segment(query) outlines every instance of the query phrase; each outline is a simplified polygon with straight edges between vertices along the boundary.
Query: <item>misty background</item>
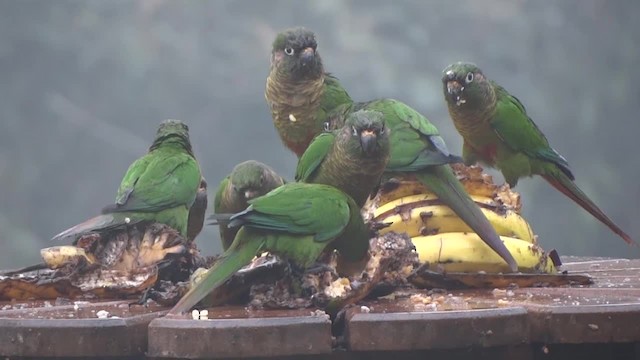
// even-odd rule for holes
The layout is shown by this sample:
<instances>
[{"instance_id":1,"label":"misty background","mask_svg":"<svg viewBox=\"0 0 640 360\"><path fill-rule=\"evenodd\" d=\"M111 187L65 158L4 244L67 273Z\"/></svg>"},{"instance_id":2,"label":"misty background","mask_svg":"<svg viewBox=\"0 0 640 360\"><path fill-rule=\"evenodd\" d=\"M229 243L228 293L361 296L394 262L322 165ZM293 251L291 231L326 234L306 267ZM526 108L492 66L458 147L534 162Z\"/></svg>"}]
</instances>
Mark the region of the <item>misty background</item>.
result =
<instances>
[{"instance_id":1,"label":"misty background","mask_svg":"<svg viewBox=\"0 0 640 360\"><path fill-rule=\"evenodd\" d=\"M387 97L400 99L424 114L439 128L453 153L461 153L461 140L449 118L441 91L440 73L447 64L460 60L472 61L519 98L555 148L568 159L582 189L629 234L640 240L639 134L640 24L637 20L640 4L636 1L576 0L549 2L515 0L411 1L247 1L179 1L157 0L68 1L0 0L0 245L0 268L12 268L39 262L39 248L56 245L48 241L55 234L98 213L103 206L114 201L117 188L129 164L145 153L161 120L177 117L190 125L193 147L209 185L209 205L220 180L239 162L252 158L267 163L291 181L297 160L281 143L274 129L263 93L269 66L270 45L278 31L299 24L315 30L326 69L337 76L356 101ZM522 179L516 189L523 195L524 211L545 250L556 248L561 254L636 257L640 254L540 178ZM220 251L217 228L206 227L196 241L206 255ZM501 182L501 175L491 172Z\"/></svg>"}]
</instances>

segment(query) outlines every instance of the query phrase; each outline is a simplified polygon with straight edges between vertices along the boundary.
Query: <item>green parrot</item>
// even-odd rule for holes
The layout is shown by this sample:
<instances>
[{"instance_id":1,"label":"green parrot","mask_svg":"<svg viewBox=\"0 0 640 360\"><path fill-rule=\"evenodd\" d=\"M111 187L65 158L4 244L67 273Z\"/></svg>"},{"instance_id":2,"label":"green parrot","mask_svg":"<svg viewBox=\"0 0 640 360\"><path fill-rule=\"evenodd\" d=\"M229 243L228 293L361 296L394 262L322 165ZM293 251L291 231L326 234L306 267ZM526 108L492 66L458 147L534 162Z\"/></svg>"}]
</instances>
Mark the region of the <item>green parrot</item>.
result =
<instances>
[{"instance_id":1,"label":"green parrot","mask_svg":"<svg viewBox=\"0 0 640 360\"><path fill-rule=\"evenodd\" d=\"M565 158L550 146L545 136L528 115L522 103L501 86L488 79L475 64L460 62L449 65L443 72L443 89L449 112L455 126L464 139L463 148L464 163L472 164L478 161L500 170L510 186L514 188L520 178L536 175L540 175L555 188L574 201L630 244L635 243L630 236L620 229L574 182L574 177Z\"/></svg>"},{"instance_id":2,"label":"green parrot","mask_svg":"<svg viewBox=\"0 0 640 360\"><path fill-rule=\"evenodd\" d=\"M329 124L329 129L341 128L350 113L363 109L377 111L383 114L385 125L390 131L390 159L383 176L384 180L405 175L414 175L430 189L446 204L498 254L503 258L513 271L517 270L516 262L482 212L469 196L449 165L463 160L459 157L451 154L436 127L423 116L402 102L391 99L383 99L362 103L354 103L337 79L325 74L317 49L314 33L304 28L293 28L278 34L273 44L270 75L267 81L266 97L272 110L273 120L280 136L286 146L300 156L313 137L323 131L325 122Z\"/></svg>"},{"instance_id":3,"label":"green parrot","mask_svg":"<svg viewBox=\"0 0 640 360\"><path fill-rule=\"evenodd\" d=\"M219 185L215 196L214 209L214 214L224 214L237 213L245 209L249 206L248 201L254 198L264 195L274 189L284 184L286 181L281 177L270 167L260 162L253 160L249 160L236 165L232 171ZM219 227L220 234L223 250L227 250L231 245L238 231L238 227L230 228L221 223Z\"/></svg>"},{"instance_id":4,"label":"green parrot","mask_svg":"<svg viewBox=\"0 0 640 360\"><path fill-rule=\"evenodd\" d=\"M389 133L385 127L382 112L361 110L349 115L343 127L332 132L324 132L317 136L309 146L299 161L296 171L296 181L324 184L336 187L352 197L358 206L362 207L370 194L376 190L389 159Z\"/></svg>"},{"instance_id":5,"label":"green parrot","mask_svg":"<svg viewBox=\"0 0 640 360\"><path fill-rule=\"evenodd\" d=\"M189 212L201 183L200 168L194 156L189 138L189 129L187 125L178 120L165 120L159 127L154 141L148 153L131 164L124 176L117 194L115 203L104 208L102 214L55 235L52 240L74 242L81 236L92 232L107 233L128 226L144 222L154 222L166 224L179 232L182 236L186 237Z\"/></svg>"},{"instance_id":6,"label":"green parrot","mask_svg":"<svg viewBox=\"0 0 640 360\"><path fill-rule=\"evenodd\" d=\"M324 72L321 58L317 50L317 45L314 33L301 27L286 30L278 34L272 46L271 63L270 70L266 83L265 97L270 108L274 124L284 145L300 158L316 135L322 132L328 112L341 104L353 102L347 92L341 87L336 78Z\"/></svg>"},{"instance_id":7,"label":"green parrot","mask_svg":"<svg viewBox=\"0 0 640 360\"><path fill-rule=\"evenodd\" d=\"M364 224L359 208L352 198L335 188L324 184L287 183L262 196L248 201L250 206L245 210L229 217L229 226L240 228L231 246L222 254L221 258L187 294L170 310L169 314L179 314L188 311L214 289L221 285L237 271L249 263L257 255L265 251L284 256L294 264L303 268L307 268L314 264L326 248L337 249L342 257L348 261L358 262L367 257L371 230ZM220 215L213 215L219 219Z\"/></svg>"},{"instance_id":8,"label":"green parrot","mask_svg":"<svg viewBox=\"0 0 640 360\"><path fill-rule=\"evenodd\" d=\"M204 225L204 219L208 203L207 190L207 183L204 177L202 177L198 191L195 199L189 210L187 230L187 237L189 241L193 241L201 231Z\"/></svg>"}]
</instances>

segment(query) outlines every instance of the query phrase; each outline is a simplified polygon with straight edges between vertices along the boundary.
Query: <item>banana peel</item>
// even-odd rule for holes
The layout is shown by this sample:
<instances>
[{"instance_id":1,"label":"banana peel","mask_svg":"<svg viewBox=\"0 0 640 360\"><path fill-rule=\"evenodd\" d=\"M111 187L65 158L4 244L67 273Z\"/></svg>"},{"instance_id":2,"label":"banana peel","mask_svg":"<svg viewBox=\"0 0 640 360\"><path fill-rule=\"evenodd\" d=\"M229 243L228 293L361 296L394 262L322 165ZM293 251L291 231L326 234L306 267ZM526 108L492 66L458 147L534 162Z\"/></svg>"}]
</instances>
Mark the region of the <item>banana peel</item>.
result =
<instances>
[{"instance_id":1,"label":"banana peel","mask_svg":"<svg viewBox=\"0 0 640 360\"><path fill-rule=\"evenodd\" d=\"M549 287L572 286L583 286L593 284L593 280L590 276L583 274L527 274L523 273L515 274L487 273L479 272L475 273L461 272L448 272L446 273L430 270L426 264L412 273L407 279L411 284L418 288L426 289L437 288L445 288L451 290L458 289L481 288L502 288L517 287L521 288L528 287Z\"/></svg>"},{"instance_id":2,"label":"banana peel","mask_svg":"<svg viewBox=\"0 0 640 360\"><path fill-rule=\"evenodd\" d=\"M173 229L163 224L140 224L115 233L107 238L102 238L96 234L90 234L78 240L76 245L50 247L41 250L43 263L22 269L0 273L0 300L55 299L59 297L74 298L82 297L101 298L127 297L141 294L160 279L178 280L188 278L197 254L192 246Z\"/></svg>"},{"instance_id":3,"label":"banana peel","mask_svg":"<svg viewBox=\"0 0 640 360\"><path fill-rule=\"evenodd\" d=\"M138 295L155 284L158 278L158 270L155 266L148 268L142 268L133 273L126 273L116 270L102 270L99 275L94 272L67 276L63 276L55 270L46 269L41 271L11 276L10 277L0 276L0 300L13 300L20 301L36 299L41 300L53 300L59 298L88 298L109 299L127 297Z\"/></svg>"}]
</instances>

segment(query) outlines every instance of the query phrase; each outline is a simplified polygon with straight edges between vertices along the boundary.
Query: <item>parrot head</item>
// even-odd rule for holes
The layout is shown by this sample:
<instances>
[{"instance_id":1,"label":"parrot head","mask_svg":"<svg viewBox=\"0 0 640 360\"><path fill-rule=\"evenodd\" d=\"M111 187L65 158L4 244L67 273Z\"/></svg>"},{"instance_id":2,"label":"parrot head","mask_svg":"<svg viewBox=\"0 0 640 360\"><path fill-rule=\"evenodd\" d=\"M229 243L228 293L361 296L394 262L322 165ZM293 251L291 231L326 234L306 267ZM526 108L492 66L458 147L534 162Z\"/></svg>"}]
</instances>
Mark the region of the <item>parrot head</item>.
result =
<instances>
[{"instance_id":1,"label":"parrot head","mask_svg":"<svg viewBox=\"0 0 640 360\"><path fill-rule=\"evenodd\" d=\"M446 101L450 104L455 104L456 106L471 105L479 100L483 97L484 91L489 85L482 72L475 64L462 62L457 62L446 67L443 71L443 75L442 79L443 85L443 89Z\"/></svg>"},{"instance_id":2,"label":"parrot head","mask_svg":"<svg viewBox=\"0 0 640 360\"><path fill-rule=\"evenodd\" d=\"M150 150L151 151L163 145L172 144L176 144L185 148L188 152L192 154L192 150L189 135L189 127L180 120L168 119L161 123L157 131L156 136Z\"/></svg>"},{"instance_id":3,"label":"parrot head","mask_svg":"<svg viewBox=\"0 0 640 360\"><path fill-rule=\"evenodd\" d=\"M360 110L349 115L345 122L344 130L344 136L350 136L352 144L359 148L368 156L375 156L382 153L388 153L389 149L389 132L385 125L383 115L380 111L364 110Z\"/></svg>"},{"instance_id":4,"label":"parrot head","mask_svg":"<svg viewBox=\"0 0 640 360\"><path fill-rule=\"evenodd\" d=\"M238 198L246 202L257 197L264 195L274 188L272 178L277 175L271 168L264 164L254 160L248 160L235 166L229 178L233 193Z\"/></svg>"},{"instance_id":5,"label":"parrot head","mask_svg":"<svg viewBox=\"0 0 640 360\"><path fill-rule=\"evenodd\" d=\"M286 76L292 77L295 80L313 79L322 76L324 72L321 59L317 49L317 44L314 32L302 27L298 27L285 30L278 34L272 46L271 66Z\"/></svg>"}]
</instances>

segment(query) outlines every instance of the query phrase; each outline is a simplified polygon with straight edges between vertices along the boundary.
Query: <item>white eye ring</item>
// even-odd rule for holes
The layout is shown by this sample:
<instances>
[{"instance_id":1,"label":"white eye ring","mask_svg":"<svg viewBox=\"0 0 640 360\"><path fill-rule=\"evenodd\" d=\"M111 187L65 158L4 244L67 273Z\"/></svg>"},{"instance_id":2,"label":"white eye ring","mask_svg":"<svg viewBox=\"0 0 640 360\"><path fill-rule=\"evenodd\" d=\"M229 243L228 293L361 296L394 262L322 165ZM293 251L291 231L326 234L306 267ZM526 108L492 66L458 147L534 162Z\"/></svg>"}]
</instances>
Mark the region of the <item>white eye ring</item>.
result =
<instances>
[{"instance_id":1,"label":"white eye ring","mask_svg":"<svg viewBox=\"0 0 640 360\"><path fill-rule=\"evenodd\" d=\"M384 134L386 130L386 127L383 125L380 131L380 134Z\"/></svg>"},{"instance_id":2,"label":"white eye ring","mask_svg":"<svg viewBox=\"0 0 640 360\"><path fill-rule=\"evenodd\" d=\"M286 47L284 50L285 54L290 56L294 54L294 49L290 47Z\"/></svg>"},{"instance_id":3,"label":"white eye ring","mask_svg":"<svg viewBox=\"0 0 640 360\"><path fill-rule=\"evenodd\" d=\"M330 122L326 121L328 122L324 122L323 126L323 130L326 132L330 131Z\"/></svg>"},{"instance_id":4,"label":"white eye ring","mask_svg":"<svg viewBox=\"0 0 640 360\"><path fill-rule=\"evenodd\" d=\"M353 136L357 136L358 135L358 131L357 130L354 125L353 127L352 125L352 129L353 133L352 131Z\"/></svg>"},{"instance_id":5,"label":"white eye ring","mask_svg":"<svg viewBox=\"0 0 640 360\"><path fill-rule=\"evenodd\" d=\"M470 72L466 75L465 80L466 84L470 84L469 83L473 82L474 78L474 76L473 72Z\"/></svg>"}]
</instances>

